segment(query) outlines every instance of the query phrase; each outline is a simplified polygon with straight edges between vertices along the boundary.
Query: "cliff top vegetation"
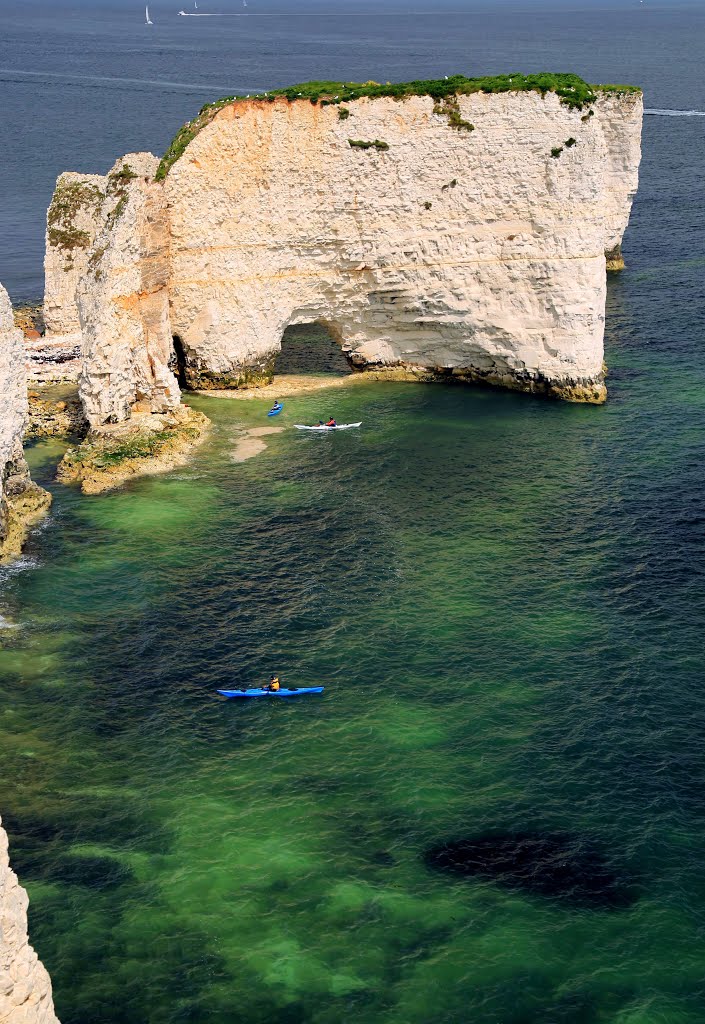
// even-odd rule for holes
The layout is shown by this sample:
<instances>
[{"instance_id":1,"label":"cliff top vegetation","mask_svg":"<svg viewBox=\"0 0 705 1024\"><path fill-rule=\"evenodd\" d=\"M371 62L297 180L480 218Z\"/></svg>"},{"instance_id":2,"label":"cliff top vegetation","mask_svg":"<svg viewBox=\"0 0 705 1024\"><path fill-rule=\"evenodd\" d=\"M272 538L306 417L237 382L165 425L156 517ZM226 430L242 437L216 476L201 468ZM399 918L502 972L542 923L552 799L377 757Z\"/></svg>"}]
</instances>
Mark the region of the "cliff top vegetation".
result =
<instances>
[{"instance_id":1,"label":"cliff top vegetation","mask_svg":"<svg viewBox=\"0 0 705 1024\"><path fill-rule=\"evenodd\" d=\"M590 85L578 76L571 74L542 73L530 75L511 74L473 78L457 75L437 80L423 80L400 83L313 81L250 96L228 96L202 107L197 117L180 129L162 159L156 174L156 180L163 180L189 144L223 107L239 100L259 100L272 102L278 97L284 97L290 102L304 101L324 105L347 103L365 97L390 97L401 100L413 96L428 96L438 101L454 96L467 95L481 92L485 94L534 91L544 95L550 91L559 96L561 102L570 108L581 109L594 103L600 92L625 93L641 93L641 88L627 85Z\"/></svg>"}]
</instances>

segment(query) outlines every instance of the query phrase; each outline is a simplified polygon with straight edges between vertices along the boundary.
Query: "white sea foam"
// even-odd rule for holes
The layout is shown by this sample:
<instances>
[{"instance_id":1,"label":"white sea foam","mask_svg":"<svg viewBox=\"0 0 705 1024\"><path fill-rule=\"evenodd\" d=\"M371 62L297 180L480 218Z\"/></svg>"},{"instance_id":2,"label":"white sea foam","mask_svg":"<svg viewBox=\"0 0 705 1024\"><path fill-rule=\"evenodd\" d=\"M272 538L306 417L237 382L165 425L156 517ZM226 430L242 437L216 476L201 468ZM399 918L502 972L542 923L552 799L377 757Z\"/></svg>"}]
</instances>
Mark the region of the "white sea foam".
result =
<instances>
[{"instance_id":1,"label":"white sea foam","mask_svg":"<svg viewBox=\"0 0 705 1024\"><path fill-rule=\"evenodd\" d=\"M661 108L647 108L644 110L644 114L653 115L675 117L705 117L705 111L693 110L659 109Z\"/></svg>"},{"instance_id":2,"label":"white sea foam","mask_svg":"<svg viewBox=\"0 0 705 1024\"><path fill-rule=\"evenodd\" d=\"M0 584L5 580L20 573L34 568L38 565L38 561L34 558L27 556L22 556L17 560L0 568Z\"/></svg>"}]
</instances>

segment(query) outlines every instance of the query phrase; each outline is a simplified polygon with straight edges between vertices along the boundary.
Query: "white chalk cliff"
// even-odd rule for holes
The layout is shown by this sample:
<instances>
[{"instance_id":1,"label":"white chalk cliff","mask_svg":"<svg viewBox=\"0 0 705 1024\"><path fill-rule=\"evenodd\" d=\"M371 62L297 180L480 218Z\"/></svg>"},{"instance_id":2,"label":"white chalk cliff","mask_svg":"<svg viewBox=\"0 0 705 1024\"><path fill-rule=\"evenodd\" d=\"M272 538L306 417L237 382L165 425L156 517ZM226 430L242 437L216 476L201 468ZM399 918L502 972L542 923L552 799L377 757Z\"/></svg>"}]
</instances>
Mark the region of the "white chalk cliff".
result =
<instances>
[{"instance_id":1,"label":"white chalk cliff","mask_svg":"<svg viewBox=\"0 0 705 1024\"><path fill-rule=\"evenodd\" d=\"M48 974L28 940L27 925L28 896L10 867L7 836L0 821L0 1023L5 1024L58 1024L53 1005L51 982Z\"/></svg>"},{"instance_id":2,"label":"white chalk cliff","mask_svg":"<svg viewBox=\"0 0 705 1024\"><path fill-rule=\"evenodd\" d=\"M0 285L0 562L16 558L21 551L29 527L42 517L50 503L50 495L31 481L23 450L22 442L28 418L28 404L24 349L22 331L15 327L10 299L4 288Z\"/></svg>"},{"instance_id":3,"label":"white chalk cliff","mask_svg":"<svg viewBox=\"0 0 705 1024\"><path fill-rule=\"evenodd\" d=\"M99 187L106 195L87 255L87 271L72 295L55 257L47 258L47 302L67 324L80 316L84 354L83 397L91 424L130 418L132 408L163 410L179 400L170 365L178 358L183 379L192 387L227 387L268 381L287 325L315 321L327 324L356 368L407 367L583 401L604 401L603 344L607 255L612 266L620 265L620 245L637 185L643 103L640 92L600 93L586 108L570 107L552 92L476 93L452 98L456 118L473 129L453 127L447 105L426 96L359 98L340 107L302 101L244 99L224 105L192 139L163 182L153 181L154 158L142 153L121 159L136 176L120 183L126 201L111 222L110 176Z\"/></svg>"}]
</instances>

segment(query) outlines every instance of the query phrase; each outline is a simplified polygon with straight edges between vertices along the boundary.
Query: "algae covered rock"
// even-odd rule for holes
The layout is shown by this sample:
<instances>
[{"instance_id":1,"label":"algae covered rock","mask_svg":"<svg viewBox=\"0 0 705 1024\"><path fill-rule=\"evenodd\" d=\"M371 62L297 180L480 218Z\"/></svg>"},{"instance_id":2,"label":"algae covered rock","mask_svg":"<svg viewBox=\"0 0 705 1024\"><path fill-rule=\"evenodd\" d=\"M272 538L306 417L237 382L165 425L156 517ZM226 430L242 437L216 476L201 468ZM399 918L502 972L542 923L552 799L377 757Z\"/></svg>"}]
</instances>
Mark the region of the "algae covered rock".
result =
<instances>
[{"instance_id":1,"label":"algae covered rock","mask_svg":"<svg viewBox=\"0 0 705 1024\"><path fill-rule=\"evenodd\" d=\"M109 425L92 431L81 444L68 450L58 468L57 478L64 483L79 483L84 494L96 494L117 488L130 479L167 471L186 462L193 449L201 442L211 423L202 413L182 405L168 414L135 414L127 424Z\"/></svg>"}]
</instances>

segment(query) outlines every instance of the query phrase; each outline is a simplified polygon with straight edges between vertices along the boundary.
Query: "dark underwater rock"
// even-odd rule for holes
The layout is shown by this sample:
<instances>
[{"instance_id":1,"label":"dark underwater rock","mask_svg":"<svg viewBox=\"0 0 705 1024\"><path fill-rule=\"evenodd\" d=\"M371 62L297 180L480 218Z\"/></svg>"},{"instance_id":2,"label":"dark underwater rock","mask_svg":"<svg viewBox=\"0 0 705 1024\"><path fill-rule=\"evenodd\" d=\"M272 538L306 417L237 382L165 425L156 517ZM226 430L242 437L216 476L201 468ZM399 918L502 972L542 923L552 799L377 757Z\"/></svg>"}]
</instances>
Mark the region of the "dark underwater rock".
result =
<instances>
[{"instance_id":1,"label":"dark underwater rock","mask_svg":"<svg viewBox=\"0 0 705 1024\"><path fill-rule=\"evenodd\" d=\"M576 905L601 909L615 909L630 905L636 897L630 878L619 877L608 864L606 858L591 841L567 834L550 834L519 832L491 834L446 842L426 851L424 859L428 867L460 877L488 879L509 888L522 890L532 894Z\"/></svg>"},{"instance_id":2,"label":"dark underwater rock","mask_svg":"<svg viewBox=\"0 0 705 1024\"><path fill-rule=\"evenodd\" d=\"M110 857L92 856L70 856L66 855L48 863L45 868L46 877L51 881L83 886L94 889L111 889L132 880L133 876L131 869L126 865Z\"/></svg>"}]
</instances>

